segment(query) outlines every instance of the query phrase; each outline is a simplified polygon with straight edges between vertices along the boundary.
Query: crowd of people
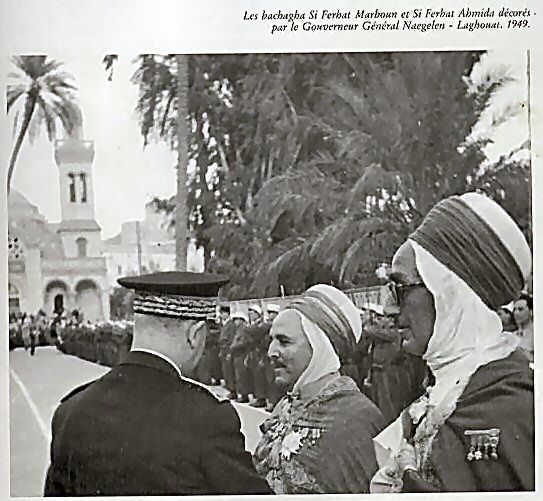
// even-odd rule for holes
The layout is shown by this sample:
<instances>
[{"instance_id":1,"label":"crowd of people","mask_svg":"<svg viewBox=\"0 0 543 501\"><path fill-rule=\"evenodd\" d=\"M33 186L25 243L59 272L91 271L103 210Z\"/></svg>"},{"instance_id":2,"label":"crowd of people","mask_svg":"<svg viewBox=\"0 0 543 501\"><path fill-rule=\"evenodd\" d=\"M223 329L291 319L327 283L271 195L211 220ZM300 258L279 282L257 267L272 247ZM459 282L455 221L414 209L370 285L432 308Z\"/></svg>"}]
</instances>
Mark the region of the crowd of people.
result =
<instances>
[{"instance_id":1,"label":"crowd of people","mask_svg":"<svg viewBox=\"0 0 543 501\"><path fill-rule=\"evenodd\" d=\"M209 322L216 313L218 291L229 278L203 273L164 272L120 279L119 284L135 291L133 345L124 359L101 378L77 388L61 400L52 421L51 458L44 491L47 496L103 495L260 494L534 491L535 487L534 354L532 299L525 292L532 268L531 250L516 222L494 201L476 192L444 199L431 209L420 225L396 251L387 278L392 300L384 306L374 305L362 313L342 290L319 283L283 305L251 306L247 314L222 306L220 322ZM270 410L258 428L258 443L253 451L246 450L238 414L229 401L234 400ZM222 383L230 394L224 400L202 383Z\"/></svg>"},{"instance_id":2,"label":"crowd of people","mask_svg":"<svg viewBox=\"0 0 543 501\"><path fill-rule=\"evenodd\" d=\"M74 309L69 316L63 311L55 311L53 315L49 315L41 308L37 313L33 314L22 312L12 312L9 316L9 347L10 351L21 346L34 357L37 346L56 345L59 349L62 344L62 333L63 329L69 326L79 326L83 324L83 315L78 309Z\"/></svg>"},{"instance_id":3,"label":"crowd of people","mask_svg":"<svg viewBox=\"0 0 543 501\"><path fill-rule=\"evenodd\" d=\"M272 322L281 310L280 306L272 303L262 308L256 304L248 306L248 315L239 311L231 311L231 306L223 305L220 309L220 321L210 323L204 352L199 364L196 377L201 382L211 385L220 384L228 390L227 398L271 411L281 396L281 388L275 382L275 378L268 351L271 340L270 333ZM341 361L341 372L351 378L357 385L379 408L387 423L392 422L406 406L420 396L428 382L428 369L423 360L402 349L401 337L394 323L394 315L388 315L382 305L369 304L360 312L363 334L357 342L353 351ZM523 291L518 299L497 311L502 322L504 337L526 356L529 362L533 362L533 305L531 296Z\"/></svg>"},{"instance_id":4,"label":"crowd of people","mask_svg":"<svg viewBox=\"0 0 543 501\"><path fill-rule=\"evenodd\" d=\"M256 304L248 306L248 314L238 311L232 311L229 305L221 305L219 322L210 322L204 353L198 365L196 377L201 382L211 385L219 384L228 390L229 399L271 411L282 395L281 387L275 383L274 371L268 353L271 340L270 331L273 321L281 310L280 306L272 303L262 308ZM354 350L341 361L341 372L350 377L365 394L379 406L390 423L404 406L418 395L425 376L424 363L401 350L400 339L390 323L390 318L378 313L379 306L360 312L364 335L357 342Z\"/></svg>"},{"instance_id":5,"label":"crowd of people","mask_svg":"<svg viewBox=\"0 0 543 501\"><path fill-rule=\"evenodd\" d=\"M278 305L272 304L267 305L264 312L259 305L254 304L249 307L248 313L231 311L231 306L222 305L220 309L220 320L218 324L212 323L208 332L204 354L198 366L197 378L204 383L213 384L219 383L228 390L228 398L271 410L279 397L278 390L275 384L273 372L267 353L269 344L269 332L273 321L280 309Z\"/></svg>"}]
</instances>

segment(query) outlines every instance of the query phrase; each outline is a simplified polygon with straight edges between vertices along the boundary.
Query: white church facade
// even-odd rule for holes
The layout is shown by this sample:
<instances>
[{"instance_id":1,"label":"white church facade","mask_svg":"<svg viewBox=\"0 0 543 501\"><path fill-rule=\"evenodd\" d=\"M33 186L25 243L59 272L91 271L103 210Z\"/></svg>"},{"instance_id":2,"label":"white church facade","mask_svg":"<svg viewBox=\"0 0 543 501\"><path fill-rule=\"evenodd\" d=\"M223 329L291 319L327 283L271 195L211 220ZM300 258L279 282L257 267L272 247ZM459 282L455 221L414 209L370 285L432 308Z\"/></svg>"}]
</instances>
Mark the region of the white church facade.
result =
<instances>
[{"instance_id":1,"label":"white church facade","mask_svg":"<svg viewBox=\"0 0 543 501\"><path fill-rule=\"evenodd\" d=\"M61 222L49 223L36 207L19 192L11 189L8 201L8 249L9 311L33 314L42 309L49 315L61 310L68 314L76 308L83 313L84 319L93 322L110 320L109 297L121 276L164 270L173 270L175 266L175 244L172 230L168 229L163 216L156 213L150 203L145 207L144 221L123 222L121 232L113 238L102 240L100 227L95 218L93 177L94 141L82 140L80 127L70 138L54 142L54 151L60 182ZM203 251L197 250L192 239L188 244L188 271L203 271Z\"/></svg>"},{"instance_id":2,"label":"white church facade","mask_svg":"<svg viewBox=\"0 0 543 501\"><path fill-rule=\"evenodd\" d=\"M61 310L68 313L75 309L82 310L85 320L100 321L109 320L109 288L106 259L102 254L101 229L95 219L92 166L94 155L94 142L82 140L79 133L67 139L55 141L55 160L58 167L60 183L61 222L56 224L49 223L27 199L16 191L11 191L8 201L8 252L9 306L11 311L35 313L41 308L48 314Z\"/></svg>"}]
</instances>

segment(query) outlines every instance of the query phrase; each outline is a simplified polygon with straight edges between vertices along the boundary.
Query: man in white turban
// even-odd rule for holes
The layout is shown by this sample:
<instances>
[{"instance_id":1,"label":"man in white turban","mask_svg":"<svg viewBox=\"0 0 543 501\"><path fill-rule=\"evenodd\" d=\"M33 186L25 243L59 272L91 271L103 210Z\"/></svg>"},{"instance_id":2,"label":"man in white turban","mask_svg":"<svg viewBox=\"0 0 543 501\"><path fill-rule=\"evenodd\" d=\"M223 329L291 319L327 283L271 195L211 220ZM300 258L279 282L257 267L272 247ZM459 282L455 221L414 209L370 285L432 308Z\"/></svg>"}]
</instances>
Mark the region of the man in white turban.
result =
<instances>
[{"instance_id":1,"label":"man in white turban","mask_svg":"<svg viewBox=\"0 0 543 501\"><path fill-rule=\"evenodd\" d=\"M333 287L321 284L312 287L278 314L271 327L271 341L268 351L274 370L276 382L283 385L288 392L276 405L272 414L261 427L263 434L255 453L255 463L257 470L266 480L276 494L329 493L363 493L369 491L369 481L377 469L372 439L384 426L382 415L373 403L362 393L351 378L339 374L340 360L346 359L353 350L362 333L360 312L344 293Z\"/></svg>"},{"instance_id":2,"label":"man in white turban","mask_svg":"<svg viewBox=\"0 0 543 501\"><path fill-rule=\"evenodd\" d=\"M398 492L503 491L534 489L534 419L533 376L526 360L503 333L498 308L518 298L531 271L531 253L525 238L515 222L497 203L480 194L470 193L444 199L430 211L420 226L398 250L393 259L391 276L399 308L398 325L404 349L426 361L435 382L425 395L403 412L400 418L375 439L378 458L381 468L372 481L372 492Z\"/></svg>"}]
</instances>

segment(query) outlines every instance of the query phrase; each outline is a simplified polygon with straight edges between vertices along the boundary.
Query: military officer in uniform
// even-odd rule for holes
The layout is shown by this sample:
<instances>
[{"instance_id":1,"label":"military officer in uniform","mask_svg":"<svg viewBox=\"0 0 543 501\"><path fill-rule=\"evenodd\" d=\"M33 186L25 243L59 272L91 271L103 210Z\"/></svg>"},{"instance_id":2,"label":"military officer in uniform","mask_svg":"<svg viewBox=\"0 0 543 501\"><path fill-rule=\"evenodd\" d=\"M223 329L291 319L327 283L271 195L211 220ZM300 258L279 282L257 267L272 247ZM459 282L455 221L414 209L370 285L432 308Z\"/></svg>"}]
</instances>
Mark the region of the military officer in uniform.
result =
<instances>
[{"instance_id":1,"label":"military officer in uniform","mask_svg":"<svg viewBox=\"0 0 543 501\"><path fill-rule=\"evenodd\" d=\"M249 324L247 331L249 342L248 364L250 373L253 381L254 399L249 403L254 407L266 407L266 397L267 383L265 365L265 360L267 359L268 337L269 330L263 322L262 310L259 305L254 304L249 307L250 326Z\"/></svg>"},{"instance_id":2,"label":"military officer in uniform","mask_svg":"<svg viewBox=\"0 0 543 501\"><path fill-rule=\"evenodd\" d=\"M236 391L237 395L237 402L242 403L249 403L249 395L253 393L253 383L248 365L248 355L250 343L250 339L248 336L247 328L249 323L249 317L243 311L238 311L233 313L231 317L234 323L235 331L231 345L230 350L234 365Z\"/></svg>"},{"instance_id":3,"label":"military officer in uniform","mask_svg":"<svg viewBox=\"0 0 543 501\"><path fill-rule=\"evenodd\" d=\"M267 354L271 340L269 334L273 322L281 310L279 305L271 303L266 306L267 320L264 324L264 336L262 341L265 347L264 368L266 379L266 409L268 412L272 412L276 404L284 394L283 390L275 381L275 373L274 368Z\"/></svg>"},{"instance_id":4,"label":"military officer in uniform","mask_svg":"<svg viewBox=\"0 0 543 501\"><path fill-rule=\"evenodd\" d=\"M230 318L231 311L229 305L221 305L220 310L221 325L218 344L219 344L219 356L222 372L222 384L229 392L228 399L237 399L236 391L234 362L232 356L231 349L231 345L236 332L236 328L233 319Z\"/></svg>"},{"instance_id":5,"label":"military officer in uniform","mask_svg":"<svg viewBox=\"0 0 543 501\"><path fill-rule=\"evenodd\" d=\"M135 290L133 347L122 362L101 378L76 389L64 398L54 414L52 425L51 459L45 485L45 496L136 495L193 495L269 493L268 485L254 472L250 454L245 451L237 413L228 401L220 401L203 386L190 379L204 348L206 335L206 320L215 313L218 289L228 281L222 276L183 272L163 272L118 280L122 286Z\"/></svg>"}]
</instances>

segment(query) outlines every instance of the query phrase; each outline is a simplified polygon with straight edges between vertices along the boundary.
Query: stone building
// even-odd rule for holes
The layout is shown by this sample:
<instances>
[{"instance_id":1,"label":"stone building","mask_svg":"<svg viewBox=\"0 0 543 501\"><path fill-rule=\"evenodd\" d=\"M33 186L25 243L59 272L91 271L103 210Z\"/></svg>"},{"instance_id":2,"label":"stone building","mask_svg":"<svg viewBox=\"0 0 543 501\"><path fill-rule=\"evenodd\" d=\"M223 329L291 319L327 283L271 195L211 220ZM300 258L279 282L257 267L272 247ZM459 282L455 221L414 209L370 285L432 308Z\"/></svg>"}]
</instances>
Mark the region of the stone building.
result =
<instances>
[{"instance_id":1,"label":"stone building","mask_svg":"<svg viewBox=\"0 0 543 501\"><path fill-rule=\"evenodd\" d=\"M146 206L144 219L139 221L129 221L122 223L120 234L103 241L103 253L107 260L108 276L109 283L113 287L117 286L117 278L124 276L170 270L175 270L175 243L173 229L169 227L167 220L163 215L155 211L153 204L149 202ZM194 239L191 238L188 243L187 254L187 270L196 272L203 271L204 266L203 251L195 246Z\"/></svg>"},{"instance_id":2,"label":"stone building","mask_svg":"<svg viewBox=\"0 0 543 501\"><path fill-rule=\"evenodd\" d=\"M109 288L106 259L102 253L101 230L95 219L93 177L94 142L83 140L79 127L70 138L55 142L55 158L58 169L60 182L61 222L56 224L48 223L43 215L21 194L12 190L8 200L8 251L9 310L35 313L41 308L48 314L61 310L69 312L76 308L84 313L84 320L97 321L109 319Z\"/></svg>"},{"instance_id":3,"label":"stone building","mask_svg":"<svg viewBox=\"0 0 543 501\"><path fill-rule=\"evenodd\" d=\"M50 224L34 205L19 192L11 189L8 201L8 292L10 312L36 313L41 308L49 315L56 311L63 310L69 313L76 308L82 312L85 320L96 321L110 320L109 297L121 276L175 269L175 247L174 234L162 215L156 212L151 203L146 204L144 220L123 222L119 235L102 241L100 227L95 218L93 179L94 141L82 140L81 126L67 139L56 141L54 154L60 181L61 222ZM189 271L203 271L203 251L196 249L193 238L188 241L187 266Z\"/></svg>"}]
</instances>

